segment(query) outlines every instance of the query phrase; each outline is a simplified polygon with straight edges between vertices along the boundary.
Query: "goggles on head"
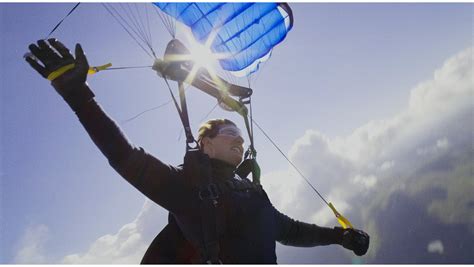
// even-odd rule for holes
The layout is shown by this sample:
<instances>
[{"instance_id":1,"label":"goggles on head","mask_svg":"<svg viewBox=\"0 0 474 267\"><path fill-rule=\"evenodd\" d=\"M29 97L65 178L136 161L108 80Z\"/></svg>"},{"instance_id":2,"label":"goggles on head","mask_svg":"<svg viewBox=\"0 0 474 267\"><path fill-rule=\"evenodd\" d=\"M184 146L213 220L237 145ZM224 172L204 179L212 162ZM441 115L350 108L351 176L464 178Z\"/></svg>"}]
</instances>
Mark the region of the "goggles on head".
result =
<instances>
[{"instance_id":1,"label":"goggles on head","mask_svg":"<svg viewBox=\"0 0 474 267\"><path fill-rule=\"evenodd\" d=\"M219 129L217 133L217 135L221 135L235 137L242 137L242 133L241 133L240 129L232 125L228 125L230 126L225 126Z\"/></svg>"}]
</instances>

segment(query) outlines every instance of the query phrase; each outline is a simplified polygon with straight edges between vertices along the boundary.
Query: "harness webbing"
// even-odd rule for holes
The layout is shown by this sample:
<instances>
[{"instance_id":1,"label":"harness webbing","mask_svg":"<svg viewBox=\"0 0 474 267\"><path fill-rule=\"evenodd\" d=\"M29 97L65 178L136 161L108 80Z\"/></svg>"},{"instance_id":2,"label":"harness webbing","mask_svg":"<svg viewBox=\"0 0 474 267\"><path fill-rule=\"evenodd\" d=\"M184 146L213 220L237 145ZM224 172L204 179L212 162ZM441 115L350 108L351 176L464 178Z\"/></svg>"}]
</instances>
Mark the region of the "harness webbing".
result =
<instances>
[{"instance_id":1,"label":"harness webbing","mask_svg":"<svg viewBox=\"0 0 474 267\"><path fill-rule=\"evenodd\" d=\"M186 137L186 147L187 151L192 148L189 144L193 143L197 146L199 145L198 144L194 138L190 127L189 118L187 110L187 106L186 102L184 85L183 82L178 82L181 107L179 105L174 94L173 93L170 85L166 77L163 77L167 85L169 91L171 95L173 101L181 120Z\"/></svg>"},{"instance_id":2,"label":"harness webbing","mask_svg":"<svg viewBox=\"0 0 474 267\"><path fill-rule=\"evenodd\" d=\"M222 210L219 202L220 192L217 186L214 182L213 175L210 163L209 157L199 149L188 149L185 154L183 168L186 179L195 190L195 198L197 202L199 211L199 221L196 221L199 232L199 236L188 236L187 240L194 240L200 253L200 259L201 263L219 263L219 230L222 226ZM183 227L193 227L191 224Z\"/></svg>"},{"instance_id":3,"label":"harness webbing","mask_svg":"<svg viewBox=\"0 0 474 267\"><path fill-rule=\"evenodd\" d=\"M184 129L186 137L186 140L187 144L192 143L190 142L195 142L195 140L192 134L192 129L191 131L189 120L187 108L185 93L184 84L183 82L178 82L180 100L181 104L181 109L183 124Z\"/></svg>"}]
</instances>

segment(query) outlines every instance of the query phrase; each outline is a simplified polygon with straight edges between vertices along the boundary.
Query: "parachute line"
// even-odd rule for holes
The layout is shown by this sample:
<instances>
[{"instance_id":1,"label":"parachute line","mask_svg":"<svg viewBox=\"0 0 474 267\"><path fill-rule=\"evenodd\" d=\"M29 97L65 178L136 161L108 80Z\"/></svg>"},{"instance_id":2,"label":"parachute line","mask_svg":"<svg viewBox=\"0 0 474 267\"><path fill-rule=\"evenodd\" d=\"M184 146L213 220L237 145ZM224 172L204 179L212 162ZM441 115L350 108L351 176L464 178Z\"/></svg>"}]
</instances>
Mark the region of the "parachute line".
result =
<instances>
[{"instance_id":1,"label":"parachute line","mask_svg":"<svg viewBox=\"0 0 474 267\"><path fill-rule=\"evenodd\" d=\"M112 67L104 69L104 71L107 70L116 70L133 69L139 69L148 68L152 68L152 66L131 66L129 67Z\"/></svg>"},{"instance_id":2,"label":"parachute line","mask_svg":"<svg viewBox=\"0 0 474 267\"><path fill-rule=\"evenodd\" d=\"M146 19L147 32L146 30L147 34L148 33L150 44L154 43L153 42L153 40L151 32L150 22L148 8L145 9ZM155 56L156 58L156 55Z\"/></svg>"},{"instance_id":3,"label":"parachute line","mask_svg":"<svg viewBox=\"0 0 474 267\"><path fill-rule=\"evenodd\" d=\"M61 19L57 24L50 32L45 39L48 39L59 27L65 20L68 17L73 13L80 4L80 2L76 4L66 15L66 16Z\"/></svg>"},{"instance_id":4,"label":"parachute line","mask_svg":"<svg viewBox=\"0 0 474 267\"><path fill-rule=\"evenodd\" d=\"M219 107L219 103L218 101L208 113L207 111L207 113L200 121L200 123L203 123L205 119L207 119L217 107L218 105Z\"/></svg>"},{"instance_id":5,"label":"parachute line","mask_svg":"<svg viewBox=\"0 0 474 267\"><path fill-rule=\"evenodd\" d=\"M250 136L251 140L252 148L255 154L255 148L253 147L254 139L254 130L253 128L254 124L253 117L253 113L251 97L250 95L249 99L250 103L249 104L249 108L250 126L250 130L249 128ZM250 87L250 82L249 84L249 89ZM256 155L253 156L256 157Z\"/></svg>"},{"instance_id":6,"label":"parachute line","mask_svg":"<svg viewBox=\"0 0 474 267\"><path fill-rule=\"evenodd\" d=\"M278 146L268 135L259 125L254 119L253 122L260 130L264 135L280 153L288 162L299 174L305 181L314 191L322 200L333 212L338 222L344 229L349 228L353 228L353 227L349 220L346 218L340 213L339 213L331 202L327 202L326 200L312 184L309 180L295 165L283 152Z\"/></svg>"},{"instance_id":7,"label":"parachute line","mask_svg":"<svg viewBox=\"0 0 474 267\"><path fill-rule=\"evenodd\" d=\"M153 47L152 37L147 7L148 8L152 8L147 5L142 8L137 4L126 4L121 3L115 4L101 3L108 12L129 35L145 52L148 55L155 60L157 57ZM130 6L134 5L134 7Z\"/></svg>"},{"instance_id":8,"label":"parachute line","mask_svg":"<svg viewBox=\"0 0 474 267\"><path fill-rule=\"evenodd\" d=\"M273 140L268 135L260 126L254 119L253 121L255 124L260 130L264 135L280 153L290 164L300 175L306 182L323 201L327 205L329 206L329 204L325 199L319 192L304 175L293 163L285 154Z\"/></svg>"},{"instance_id":9,"label":"parachute line","mask_svg":"<svg viewBox=\"0 0 474 267\"><path fill-rule=\"evenodd\" d=\"M119 24L129 35L142 49L146 54L152 58L153 58L153 56L140 42L125 25L128 25L129 28L137 34L134 30L128 23L119 13L116 9L111 6L110 4L102 3L104 7L108 12Z\"/></svg>"},{"instance_id":10,"label":"parachute line","mask_svg":"<svg viewBox=\"0 0 474 267\"><path fill-rule=\"evenodd\" d=\"M173 20L167 14L162 11L155 5L154 4L154 9L156 13L159 17L166 29L173 38L175 38L176 33L175 28L175 24L173 24Z\"/></svg>"},{"instance_id":11,"label":"parachute line","mask_svg":"<svg viewBox=\"0 0 474 267\"><path fill-rule=\"evenodd\" d=\"M143 42L150 50L153 55L154 58L156 58L156 55L154 51L152 46L151 41L148 37L143 21L140 19L141 15L137 4L134 4L135 9L135 13L131 6L131 4L127 4L119 3L119 5L127 16L129 20L133 25L135 27L129 26L131 25L127 23L127 24Z\"/></svg>"},{"instance_id":12,"label":"parachute line","mask_svg":"<svg viewBox=\"0 0 474 267\"><path fill-rule=\"evenodd\" d=\"M128 124L127 123L132 121L144 114L150 111L152 111L163 107L171 103L173 101L171 100L168 101L157 106L153 107L141 112L134 116L121 122L122 125Z\"/></svg>"},{"instance_id":13,"label":"parachute line","mask_svg":"<svg viewBox=\"0 0 474 267\"><path fill-rule=\"evenodd\" d=\"M145 44L148 44L145 33L144 33L140 23L136 16L133 13L133 11L130 5L128 5L128 4L124 6L127 7L122 9L127 12L125 12L125 13L131 22L134 26L138 34L137 34ZM125 4L121 3L119 5L123 6Z\"/></svg>"}]
</instances>

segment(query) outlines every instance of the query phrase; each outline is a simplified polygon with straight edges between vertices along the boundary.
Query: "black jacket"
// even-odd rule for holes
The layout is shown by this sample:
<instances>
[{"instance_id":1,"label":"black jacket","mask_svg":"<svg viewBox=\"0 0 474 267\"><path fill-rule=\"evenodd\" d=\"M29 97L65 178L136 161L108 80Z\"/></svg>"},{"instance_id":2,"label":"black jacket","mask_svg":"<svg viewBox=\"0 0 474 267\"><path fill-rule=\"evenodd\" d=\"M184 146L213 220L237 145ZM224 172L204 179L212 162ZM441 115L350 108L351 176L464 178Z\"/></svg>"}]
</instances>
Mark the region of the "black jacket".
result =
<instances>
[{"instance_id":1,"label":"black jacket","mask_svg":"<svg viewBox=\"0 0 474 267\"><path fill-rule=\"evenodd\" d=\"M153 201L170 212L169 223L155 239L147 251L142 263L183 263L200 261L193 237L198 232L199 216L197 189L191 186L181 167L176 167L166 164L149 154L143 149L132 146L114 122L105 113L92 97L83 102L74 109L80 121L94 142L107 158L111 166L124 178L137 189ZM281 213L273 207L263 188L250 188L239 190L229 187L229 180L242 184L234 174L234 169L226 163L211 159L213 175L223 192L219 200L221 222L219 228L219 258L225 263L276 263L275 244L276 240L285 245L306 247L341 243L342 233L339 229L327 228L296 221Z\"/></svg>"}]
</instances>

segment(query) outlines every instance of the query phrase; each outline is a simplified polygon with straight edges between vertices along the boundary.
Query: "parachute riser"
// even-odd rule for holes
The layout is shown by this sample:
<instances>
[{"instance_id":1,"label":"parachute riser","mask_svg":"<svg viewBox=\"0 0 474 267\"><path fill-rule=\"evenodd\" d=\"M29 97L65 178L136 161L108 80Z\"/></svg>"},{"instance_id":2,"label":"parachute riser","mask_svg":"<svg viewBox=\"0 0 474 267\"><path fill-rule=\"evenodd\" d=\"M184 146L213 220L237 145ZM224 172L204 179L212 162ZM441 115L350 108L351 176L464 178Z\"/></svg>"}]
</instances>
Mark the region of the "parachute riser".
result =
<instances>
[{"instance_id":1,"label":"parachute riser","mask_svg":"<svg viewBox=\"0 0 474 267\"><path fill-rule=\"evenodd\" d=\"M152 69L156 71L159 76L165 79L173 80L179 83L188 83L196 88L213 97L221 104L225 105L227 109L235 111L245 118L248 114L248 110L245 105L251 102L238 101L233 98L225 91L219 88L214 84L206 83L208 82L198 79L201 77L196 77L191 81L187 81L188 70L182 68L180 63L176 69L176 65L172 65L162 60L159 59L154 62Z\"/></svg>"},{"instance_id":2,"label":"parachute riser","mask_svg":"<svg viewBox=\"0 0 474 267\"><path fill-rule=\"evenodd\" d=\"M249 119L249 111L246 105L251 105L251 96L253 92L250 88L236 85L228 82L216 75L211 76L207 70L202 68L193 71L194 63L190 60L176 60L186 58L185 55L190 53L183 44L177 39L173 39L168 44L163 59L155 59L152 69L156 71L159 76L165 79L171 94L175 103L176 108L180 116L186 135L187 149L190 150L190 144L196 142L189 126L188 112L186 103L184 85L186 83L194 87L215 98L221 107L229 111L234 111L241 115L244 120L250 143L249 147L245 154L245 161L248 160L252 161L250 165L252 166L251 170L254 183L260 184L260 170L256 161L256 151L254 145L253 135L251 125ZM181 106L180 108L174 96L168 83L168 79L176 81L178 83ZM234 98L238 96L238 100Z\"/></svg>"}]
</instances>

